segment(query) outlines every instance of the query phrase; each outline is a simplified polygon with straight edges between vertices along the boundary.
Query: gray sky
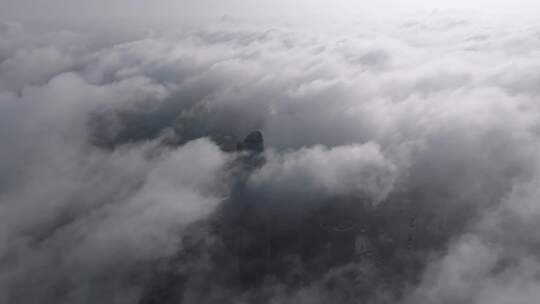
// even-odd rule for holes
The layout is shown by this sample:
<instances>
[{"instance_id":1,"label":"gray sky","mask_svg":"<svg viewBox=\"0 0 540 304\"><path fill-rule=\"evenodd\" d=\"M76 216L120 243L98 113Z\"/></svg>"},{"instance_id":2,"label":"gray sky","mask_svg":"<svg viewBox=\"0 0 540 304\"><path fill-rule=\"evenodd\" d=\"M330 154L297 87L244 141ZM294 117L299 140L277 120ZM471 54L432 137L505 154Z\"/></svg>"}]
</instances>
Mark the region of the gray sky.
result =
<instances>
[{"instance_id":1,"label":"gray sky","mask_svg":"<svg viewBox=\"0 0 540 304\"><path fill-rule=\"evenodd\" d=\"M155 1L133 0L96 0L92 1L72 0L0 0L0 17L7 19L36 19L55 20L59 22L74 21L121 20L138 21L199 19L203 17L218 17L225 15L248 17L271 16L279 16L300 17L308 15L334 15L338 17L349 14L363 13L375 16L385 16L406 11L411 11L441 9L466 9L505 15L518 13L527 14L534 14L534 9L539 7L538 1L530 0L417 0L391 0L369 1L369 4L361 1L347 0L330 1L326 0L301 0L292 2L283 0L272 1L266 0L233 0L229 1L207 0L165 0Z\"/></svg>"}]
</instances>

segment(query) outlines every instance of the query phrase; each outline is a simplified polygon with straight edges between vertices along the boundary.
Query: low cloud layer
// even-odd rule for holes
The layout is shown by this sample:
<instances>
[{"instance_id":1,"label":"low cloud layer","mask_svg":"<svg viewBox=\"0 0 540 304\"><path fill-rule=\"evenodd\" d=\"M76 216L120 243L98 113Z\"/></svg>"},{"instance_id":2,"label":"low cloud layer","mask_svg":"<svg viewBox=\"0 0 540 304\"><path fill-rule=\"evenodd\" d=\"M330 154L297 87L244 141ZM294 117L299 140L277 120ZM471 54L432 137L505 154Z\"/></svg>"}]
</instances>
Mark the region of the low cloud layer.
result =
<instances>
[{"instance_id":1,"label":"low cloud layer","mask_svg":"<svg viewBox=\"0 0 540 304\"><path fill-rule=\"evenodd\" d=\"M220 23L174 33L122 31L102 35L91 30L37 30L19 22L0 23L0 281L0 303L462 303L536 303L540 269L538 226L540 211L538 206L540 110L538 100L540 29L534 25L488 21L472 16L438 12L383 24L367 21L313 26L257 26L222 17ZM262 130L266 150L259 154L235 149L251 130Z\"/></svg>"}]
</instances>

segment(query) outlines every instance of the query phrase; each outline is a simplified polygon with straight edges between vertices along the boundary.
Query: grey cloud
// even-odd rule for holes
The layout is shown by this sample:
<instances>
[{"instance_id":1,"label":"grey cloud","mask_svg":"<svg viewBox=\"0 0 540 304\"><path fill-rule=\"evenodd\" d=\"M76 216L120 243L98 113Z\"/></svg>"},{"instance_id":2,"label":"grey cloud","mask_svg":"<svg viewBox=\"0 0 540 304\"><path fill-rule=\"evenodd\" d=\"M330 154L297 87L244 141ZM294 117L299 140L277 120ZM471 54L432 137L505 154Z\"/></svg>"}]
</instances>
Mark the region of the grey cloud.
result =
<instances>
[{"instance_id":1,"label":"grey cloud","mask_svg":"<svg viewBox=\"0 0 540 304\"><path fill-rule=\"evenodd\" d=\"M384 200L392 188L395 177L395 170L394 165L384 158L376 145L370 144L359 146L340 146L328 150L319 146L307 149L302 149L290 154L270 157L264 167L253 175L250 182L253 186L269 192L287 196L292 200L298 202L304 200L308 203L319 200L321 196L337 196L342 195L365 196L375 203Z\"/></svg>"},{"instance_id":2,"label":"grey cloud","mask_svg":"<svg viewBox=\"0 0 540 304\"><path fill-rule=\"evenodd\" d=\"M170 34L155 34L127 41L122 33L113 43L92 38L93 32L36 33L14 23L0 25L0 138L3 144L0 156L0 301L23 303L176 303L355 303L452 303L533 302L536 297L538 253L535 200L537 187L538 115L534 49L539 41L529 42L530 30L515 35L495 27L476 27L475 20L434 16L423 29L385 24L357 35L354 27L335 36L331 27L315 34L300 28L260 27L235 24ZM262 129L267 149L253 162L245 152L235 151L235 145L253 129Z\"/></svg>"}]
</instances>

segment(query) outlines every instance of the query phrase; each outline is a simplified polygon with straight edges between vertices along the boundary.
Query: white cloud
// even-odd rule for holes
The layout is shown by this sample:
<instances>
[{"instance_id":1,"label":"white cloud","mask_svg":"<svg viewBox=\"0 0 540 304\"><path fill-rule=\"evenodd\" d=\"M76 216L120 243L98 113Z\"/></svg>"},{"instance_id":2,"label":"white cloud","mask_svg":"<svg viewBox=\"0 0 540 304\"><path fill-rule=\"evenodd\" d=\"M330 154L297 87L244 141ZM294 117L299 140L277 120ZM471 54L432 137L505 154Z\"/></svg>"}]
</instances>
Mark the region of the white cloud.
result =
<instances>
[{"instance_id":1,"label":"white cloud","mask_svg":"<svg viewBox=\"0 0 540 304\"><path fill-rule=\"evenodd\" d=\"M47 303L107 302L132 304L141 292L156 261L176 254L185 228L217 211L229 184L242 184L242 175L234 170L236 154L223 152L209 138L222 146L233 145L253 129L262 129L267 148L265 164L249 173L245 190L253 204L273 203L281 215L290 209L321 206L338 199L369 199L371 207L349 215L362 225L373 224L354 235L397 266L415 260L427 268L415 268L421 283L410 287L399 302L455 303L532 302L537 296L538 250L536 196L538 171L537 160L539 126L537 53L539 29L525 22L484 21L468 15L434 12L427 18L416 17L384 24L367 21L332 24L321 22L317 27L244 25L234 20L176 34L151 34L126 41L127 34L111 34L113 42L96 33L75 30L41 34L12 22L0 25L0 199L0 302ZM340 249L328 251L324 231L315 236L298 228L316 250L316 259L305 262L295 255L295 270L311 281L291 294L275 293L274 300L331 299L335 294L323 288L337 279L348 290L364 290L370 282L347 283L348 272L370 273L373 284L403 277L375 264L356 266L356 261L338 265ZM206 263L234 277L227 265ZM247 241L260 237L247 223ZM204 272L189 283L207 285ZM288 245L274 250L291 259ZM414 230L414 245L406 245L408 230ZM235 296L240 299L259 290L250 290ZM392 287L380 292L392 299ZM302 227L304 219L299 217L293 227ZM211 250L228 247L218 242ZM323 270L307 269L318 264ZM88 4L91 9L103 4Z\"/></svg>"},{"instance_id":2,"label":"white cloud","mask_svg":"<svg viewBox=\"0 0 540 304\"><path fill-rule=\"evenodd\" d=\"M278 193L280 195L290 196L290 200L297 201L315 201L321 196L354 196L371 199L374 203L382 201L392 189L395 176L395 168L381 153L378 146L373 144L342 146L329 149L319 146L299 150L289 154L272 156L262 168L252 176L251 181L254 187L260 188L262 192Z\"/></svg>"}]
</instances>

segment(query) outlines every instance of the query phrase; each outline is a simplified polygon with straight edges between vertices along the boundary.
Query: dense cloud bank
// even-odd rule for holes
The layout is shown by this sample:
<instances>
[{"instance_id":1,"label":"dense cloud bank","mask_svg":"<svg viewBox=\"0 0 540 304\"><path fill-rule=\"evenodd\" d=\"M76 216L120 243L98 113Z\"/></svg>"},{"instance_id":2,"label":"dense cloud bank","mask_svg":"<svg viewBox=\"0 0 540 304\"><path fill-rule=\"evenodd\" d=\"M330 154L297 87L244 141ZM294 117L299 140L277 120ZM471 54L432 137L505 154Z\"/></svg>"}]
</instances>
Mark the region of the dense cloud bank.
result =
<instances>
[{"instance_id":1,"label":"dense cloud bank","mask_svg":"<svg viewBox=\"0 0 540 304\"><path fill-rule=\"evenodd\" d=\"M0 23L0 303L502 303L535 303L539 297L540 274L539 139L540 29L530 25L510 26L435 14L427 18L380 25L359 22L318 31L299 28L237 26L226 20L219 26L171 34L118 35L69 31L35 32L18 23ZM236 144L255 128L264 133L265 152L237 151Z\"/></svg>"}]
</instances>

